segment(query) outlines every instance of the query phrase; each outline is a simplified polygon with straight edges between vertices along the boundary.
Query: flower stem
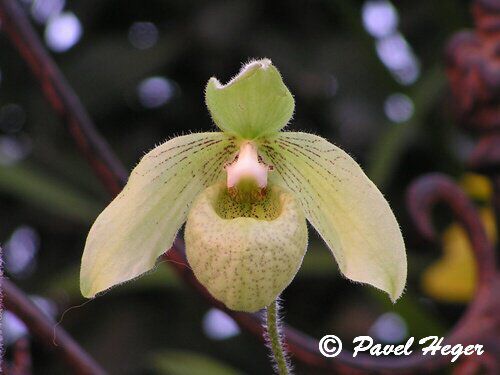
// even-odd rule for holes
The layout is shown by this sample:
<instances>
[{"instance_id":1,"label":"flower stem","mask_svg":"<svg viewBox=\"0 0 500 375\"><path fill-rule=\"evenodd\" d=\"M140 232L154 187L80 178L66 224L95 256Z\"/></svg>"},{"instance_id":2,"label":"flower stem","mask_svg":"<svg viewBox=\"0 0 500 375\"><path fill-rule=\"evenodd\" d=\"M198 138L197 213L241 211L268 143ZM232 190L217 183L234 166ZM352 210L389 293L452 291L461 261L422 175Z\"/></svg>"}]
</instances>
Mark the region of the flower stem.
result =
<instances>
[{"instance_id":1,"label":"flower stem","mask_svg":"<svg viewBox=\"0 0 500 375\"><path fill-rule=\"evenodd\" d=\"M278 315L278 303L279 302L275 301L267 307L266 312L267 336L270 348L271 348L273 358L275 362L277 373L280 375L289 375L291 371L288 364L281 336Z\"/></svg>"}]
</instances>

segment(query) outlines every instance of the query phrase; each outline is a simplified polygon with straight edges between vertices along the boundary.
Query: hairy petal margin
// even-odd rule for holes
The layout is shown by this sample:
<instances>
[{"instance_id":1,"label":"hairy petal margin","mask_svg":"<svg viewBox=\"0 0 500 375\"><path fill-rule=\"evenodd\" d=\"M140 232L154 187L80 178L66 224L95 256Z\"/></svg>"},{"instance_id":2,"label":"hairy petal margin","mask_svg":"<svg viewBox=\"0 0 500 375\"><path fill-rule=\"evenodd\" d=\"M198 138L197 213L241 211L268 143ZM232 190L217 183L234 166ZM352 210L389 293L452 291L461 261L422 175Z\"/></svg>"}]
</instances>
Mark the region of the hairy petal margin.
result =
<instances>
[{"instance_id":1,"label":"hairy petal margin","mask_svg":"<svg viewBox=\"0 0 500 375\"><path fill-rule=\"evenodd\" d=\"M128 182L123 190L105 209L98 217L89 232L82 259L80 278L81 293L89 298L115 285L132 279L153 268L158 257L171 246L178 231L186 220L189 209L195 197L207 187L223 178L223 166L236 150L234 139L222 133L196 133L174 138L155 148L145 155L132 172Z\"/></svg>"},{"instance_id":2,"label":"hairy petal margin","mask_svg":"<svg viewBox=\"0 0 500 375\"><path fill-rule=\"evenodd\" d=\"M271 180L286 187L296 194L305 212L306 217L319 233L333 253L343 274L351 280L370 284L388 293L393 302L400 297L404 289L407 273L407 264L404 241L396 219L388 203L378 189L365 174L357 163L344 151L318 136L300 132L284 132L261 142L260 151L270 164L274 165L276 172L270 175Z\"/></svg>"},{"instance_id":3,"label":"hairy petal margin","mask_svg":"<svg viewBox=\"0 0 500 375\"><path fill-rule=\"evenodd\" d=\"M270 135L275 134L285 126L293 115L295 103L293 97L284 83L280 74L269 59L254 60L243 66L239 74L226 84L221 84L216 78L212 77L206 86L205 97L207 106L216 125L225 132L243 139L251 140Z\"/></svg>"}]
</instances>

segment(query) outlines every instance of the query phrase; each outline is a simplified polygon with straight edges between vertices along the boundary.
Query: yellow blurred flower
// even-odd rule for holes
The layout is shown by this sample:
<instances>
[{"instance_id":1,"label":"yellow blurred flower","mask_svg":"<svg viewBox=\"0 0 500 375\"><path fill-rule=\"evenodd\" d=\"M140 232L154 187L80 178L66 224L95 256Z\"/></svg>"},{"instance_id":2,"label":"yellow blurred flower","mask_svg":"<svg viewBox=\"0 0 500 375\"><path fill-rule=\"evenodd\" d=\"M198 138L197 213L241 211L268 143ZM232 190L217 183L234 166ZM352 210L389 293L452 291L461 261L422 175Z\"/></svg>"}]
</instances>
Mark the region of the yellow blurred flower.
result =
<instances>
[{"instance_id":1,"label":"yellow blurred flower","mask_svg":"<svg viewBox=\"0 0 500 375\"><path fill-rule=\"evenodd\" d=\"M421 281L424 292L431 297L444 302L464 303L470 300L473 296L476 284L476 263L469 240L465 231L460 225L453 223L442 234L443 256L425 270ZM495 244L497 239L494 212L490 206L491 202L492 190L490 183L485 177L473 174L466 174L462 180L461 184L465 191L473 198L488 202L488 206L480 209L480 215L485 227L488 236Z\"/></svg>"},{"instance_id":2,"label":"yellow blurred flower","mask_svg":"<svg viewBox=\"0 0 500 375\"><path fill-rule=\"evenodd\" d=\"M464 190L471 198L487 202L491 202L493 192L493 188L488 178L484 176L478 174L470 173L466 173L462 178L460 182L461 186Z\"/></svg>"}]
</instances>

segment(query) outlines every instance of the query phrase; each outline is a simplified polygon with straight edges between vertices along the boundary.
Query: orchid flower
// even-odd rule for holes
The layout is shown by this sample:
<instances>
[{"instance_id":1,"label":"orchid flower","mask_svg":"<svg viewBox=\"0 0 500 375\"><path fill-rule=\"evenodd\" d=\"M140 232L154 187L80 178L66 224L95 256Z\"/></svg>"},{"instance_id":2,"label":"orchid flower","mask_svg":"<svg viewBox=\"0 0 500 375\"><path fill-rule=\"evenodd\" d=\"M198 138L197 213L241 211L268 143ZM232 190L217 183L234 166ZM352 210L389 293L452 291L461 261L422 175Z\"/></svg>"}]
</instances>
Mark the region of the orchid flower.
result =
<instances>
[{"instance_id":1,"label":"orchid flower","mask_svg":"<svg viewBox=\"0 0 500 375\"><path fill-rule=\"evenodd\" d=\"M88 235L81 265L81 291L84 296L91 297L113 286L135 278L152 269L160 255L171 246L182 225L186 222L185 233L186 251L189 264L197 278L214 297L233 310L253 312L271 304L292 280L300 267L307 247L308 237L306 219L315 228L333 254L343 275L356 282L367 283L385 291L394 302L403 293L407 269L404 242L396 219L383 195L348 154L319 136L301 132L282 131L294 114L294 99L285 85L279 72L267 58L245 64L238 75L224 85L215 78L210 79L206 88L206 103L214 122L222 132L195 133L174 138L158 146L145 155L133 171L124 189L97 218Z\"/></svg>"}]
</instances>

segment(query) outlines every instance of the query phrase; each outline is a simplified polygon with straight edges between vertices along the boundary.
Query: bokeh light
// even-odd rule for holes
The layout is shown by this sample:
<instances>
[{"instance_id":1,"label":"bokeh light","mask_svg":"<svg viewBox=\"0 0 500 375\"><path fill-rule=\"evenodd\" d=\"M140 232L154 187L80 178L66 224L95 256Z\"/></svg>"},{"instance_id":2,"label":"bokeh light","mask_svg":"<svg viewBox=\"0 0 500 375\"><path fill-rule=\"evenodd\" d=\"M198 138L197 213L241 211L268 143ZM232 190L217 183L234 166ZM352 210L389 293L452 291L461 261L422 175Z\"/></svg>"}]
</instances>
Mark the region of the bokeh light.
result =
<instances>
[{"instance_id":1,"label":"bokeh light","mask_svg":"<svg viewBox=\"0 0 500 375\"><path fill-rule=\"evenodd\" d=\"M65 4L65 0L34 0L31 5L31 15L33 19L37 22L41 24L45 24L49 19L61 13L64 8Z\"/></svg>"},{"instance_id":2,"label":"bokeh light","mask_svg":"<svg viewBox=\"0 0 500 375\"><path fill-rule=\"evenodd\" d=\"M398 25L398 14L395 8L389 1L377 0L373 1L368 1L363 4L362 13L363 24L367 32L376 38L379 38L387 36L395 32Z\"/></svg>"},{"instance_id":3,"label":"bokeh light","mask_svg":"<svg viewBox=\"0 0 500 375\"><path fill-rule=\"evenodd\" d=\"M402 84L407 85L414 83L418 79L420 72L420 68L419 63L405 39L400 33L396 33L380 39L376 41L376 47L377 53L380 59L392 73L398 82Z\"/></svg>"},{"instance_id":4,"label":"bokeh light","mask_svg":"<svg viewBox=\"0 0 500 375\"><path fill-rule=\"evenodd\" d=\"M39 237L37 232L32 227L26 226L22 226L15 229L7 243L5 244L4 253L4 265L9 274L13 275L19 278L27 277L34 270L36 258L39 246Z\"/></svg>"},{"instance_id":5,"label":"bokeh light","mask_svg":"<svg viewBox=\"0 0 500 375\"><path fill-rule=\"evenodd\" d=\"M375 322L370 329L370 334L376 341L380 341L384 343L394 344L402 342L408 335L408 328L406 323L402 317L395 313L389 312L381 315Z\"/></svg>"},{"instance_id":6,"label":"bokeh light","mask_svg":"<svg viewBox=\"0 0 500 375\"><path fill-rule=\"evenodd\" d=\"M140 49L147 49L153 47L157 43L159 34L157 27L153 23L149 22L135 22L130 26L128 34L128 38L130 42L135 48Z\"/></svg>"},{"instance_id":7,"label":"bokeh light","mask_svg":"<svg viewBox=\"0 0 500 375\"><path fill-rule=\"evenodd\" d=\"M329 78L329 80L327 84L327 95L332 97L336 95L338 92L339 88L339 84L338 80L334 75L330 75Z\"/></svg>"},{"instance_id":8,"label":"bokeh light","mask_svg":"<svg viewBox=\"0 0 500 375\"><path fill-rule=\"evenodd\" d=\"M159 107L163 105L170 100L171 100L174 95L175 91L175 86L172 81L164 77L156 76L145 79L139 84L138 89L138 94L139 100L142 105L147 108L155 108Z\"/></svg>"},{"instance_id":9,"label":"bokeh light","mask_svg":"<svg viewBox=\"0 0 500 375\"><path fill-rule=\"evenodd\" d=\"M396 123L399 123L407 121L411 118L414 112L414 105L412 100L406 95L399 93L394 93L387 97L384 104L384 111L387 117L392 121Z\"/></svg>"},{"instance_id":10,"label":"bokeh light","mask_svg":"<svg viewBox=\"0 0 500 375\"><path fill-rule=\"evenodd\" d=\"M45 31L45 41L47 45L52 51L61 53L66 51L73 47L81 38L83 31L80 21L72 12L65 12L51 18L48 22Z\"/></svg>"},{"instance_id":11,"label":"bokeh light","mask_svg":"<svg viewBox=\"0 0 500 375\"><path fill-rule=\"evenodd\" d=\"M413 84L418 78L420 74L420 64L411 47L407 42L405 38L398 30L399 17L396 9L390 1L384 0L369 0L364 3L361 11L363 24L365 29L375 40L376 48L378 56L383 63L389 70L393 76L400 84L407 85Z\"/></svg>"},{"instance_id":12,"label":"bokeh light","mask_svg":"<svg viewBox=\"0 0 500 375\"><path fill-rule=\"evenodd\" d=\"M29 297L35 305L50 319L52 320L56 317L58 310L56 305L55 302L47 298L37 295L33 295Z\"/></svg>"},{"instance_id":13,"label":"bokeh light","mask_svg":"<svg viewBox=\"0 0 500 375\"><path fill-rule=\"evenodd\" d=\"M24 138L20 138L12 136L0 136L0 165L11 165L25 158L31 151L31 140Z\"/></svg>"},{"instance_id":14,"label":"bokeh light","mask_svg":"<svg viewBox=\"0 0 500 375\"><path fill-rule=\"evenodd\" d=\"M0 129L7 133L13 133L17 132L21 130L26 120L26 114L24 110L20 105L13 103L4 105L0 109Z\"/></svg>"},{"instance_id":15,"label":"bokeh light","mask_svg":"<svg viewBox=\"0 0 500 375\"><path fill-rule=\"evenodd\" d=\"M210 338L214 340L222 340L230 338L239 334L240 330L237 324L232 318L222 311L214 308L211 308L205 315L203 321L203 328L206 335Z\"/></svg>"},{"instance_id":16,"label":"bokeh light","mask_svg":"<svg viewBox=\"0 0 500 375\"><path fill-rule=\"evenodd\" d=\"M25 324L15 315L11 311L5 310L3 312L1 321L3 342L7 346L13 344L20 339L28 335L28 330Z\"/></svg>"}]
</instances>

